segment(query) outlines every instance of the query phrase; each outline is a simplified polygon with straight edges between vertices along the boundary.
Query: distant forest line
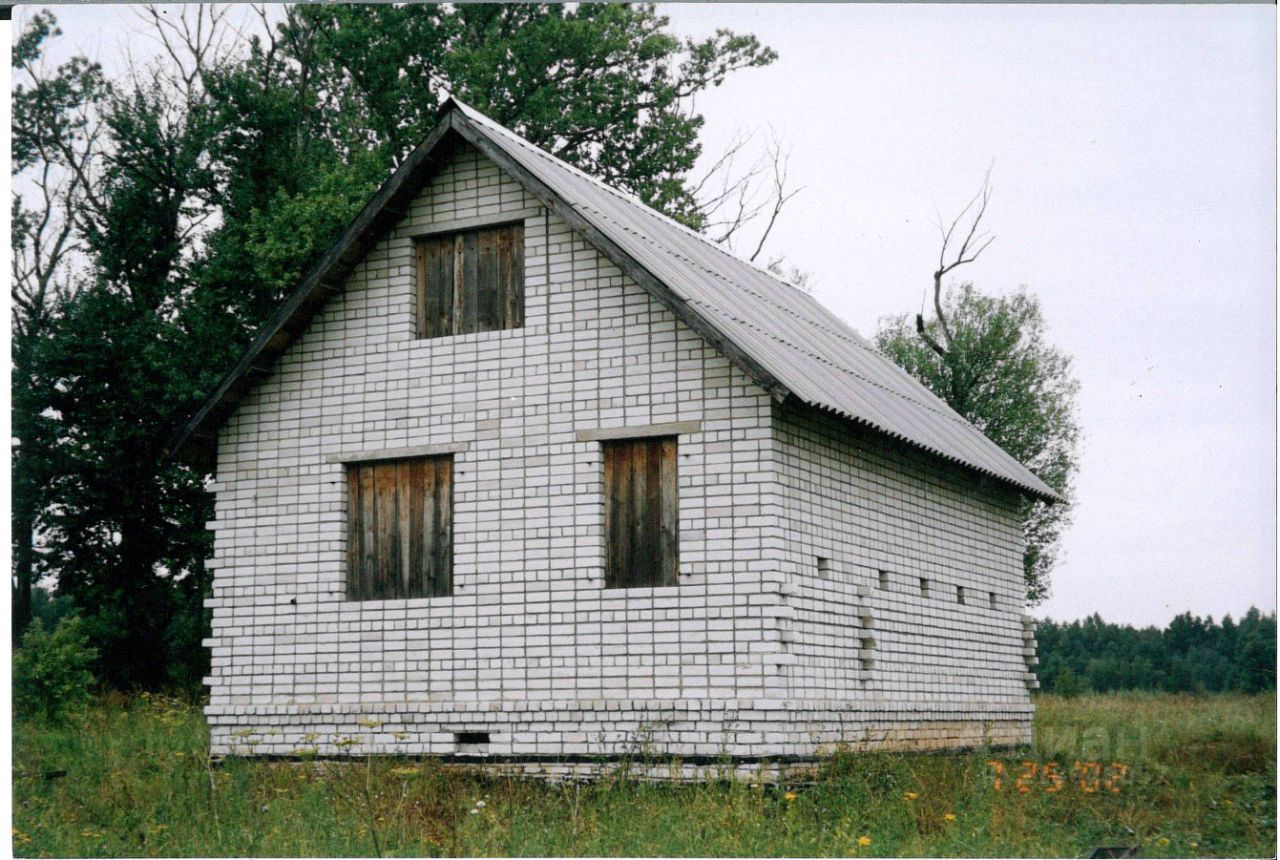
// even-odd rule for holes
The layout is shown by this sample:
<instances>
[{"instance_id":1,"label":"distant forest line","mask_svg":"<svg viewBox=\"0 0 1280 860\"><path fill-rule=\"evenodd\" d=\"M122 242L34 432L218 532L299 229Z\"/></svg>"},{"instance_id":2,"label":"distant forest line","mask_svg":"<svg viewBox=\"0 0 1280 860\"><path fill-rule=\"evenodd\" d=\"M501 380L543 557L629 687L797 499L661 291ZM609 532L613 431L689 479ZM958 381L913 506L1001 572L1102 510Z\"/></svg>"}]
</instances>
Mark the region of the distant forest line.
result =
<instances>
[{"instance_id":1,"label":"distant forest line","mask_svg":"<svg viewBox=\"0 0 1280 860\"><path fill-rule=\"evenodd\" d=\"M1227 615L1219 622L1187 613L1175 617L1164 630L1153 626L1141 628L1105 622L1096 614L1078 622L1039 621L1036 628L1039 662L1037 672L1043 691L1069 695L1087 692L1142 690L1195 693L1216 692L1262 692L1276 689L1276 615L1252 608L1237 622Z\"/></svg>"}]
</instances>

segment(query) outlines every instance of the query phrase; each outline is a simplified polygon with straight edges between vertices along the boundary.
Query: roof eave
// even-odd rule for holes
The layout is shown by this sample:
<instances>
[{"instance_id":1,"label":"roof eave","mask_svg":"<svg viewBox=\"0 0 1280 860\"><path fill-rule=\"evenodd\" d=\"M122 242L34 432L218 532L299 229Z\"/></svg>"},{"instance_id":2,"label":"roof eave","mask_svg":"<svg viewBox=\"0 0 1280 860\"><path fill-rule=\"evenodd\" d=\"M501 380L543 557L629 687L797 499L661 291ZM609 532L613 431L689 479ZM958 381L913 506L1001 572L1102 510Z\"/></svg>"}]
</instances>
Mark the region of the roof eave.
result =
<instances>
[{"instance_id":1,"label":"roof eave","mask_svg":"<svg viewBox=\"0 0 1280 860\"><path fill-rule=\"evenodd\" d=\"M1027 468L1027 474L1031 480L1021 481L978 466L915 441L860 417L848 414L824 404L810 402L793 396L789 402L824 413L866 429L896 443L904 445L958 466L983 479L994 481L1026 497L1050 504L1066 503L1066 499L1051 488Z\"/></svg>"}]
</instances>

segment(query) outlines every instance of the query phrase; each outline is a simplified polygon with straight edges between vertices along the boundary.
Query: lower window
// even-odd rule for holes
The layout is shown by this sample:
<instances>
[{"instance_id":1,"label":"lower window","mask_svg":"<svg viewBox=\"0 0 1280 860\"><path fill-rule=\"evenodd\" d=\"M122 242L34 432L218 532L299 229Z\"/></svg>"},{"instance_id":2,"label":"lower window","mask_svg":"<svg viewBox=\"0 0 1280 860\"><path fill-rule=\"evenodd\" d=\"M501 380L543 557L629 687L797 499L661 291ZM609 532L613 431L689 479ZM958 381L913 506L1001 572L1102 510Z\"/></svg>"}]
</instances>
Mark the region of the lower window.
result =
<instances>
[{"instance_id":1,"label":"lower window","mask_svg":"<svg viewBox=\"0 0 1280 860\"><path fill-rule=\"evenodd\" d=\"M349 504L346 597L350 600L375 600L446 596L452 594L453 536L452 530L453 498L453 456L442 456L347 464Z\"/></svg>"},{"instance_id":2,"label":"lower window","mask_svg":"<svg viewBox=\"0 0 1280 860\"><path fill-rule=\"evenodd\" d=\"M676 462L677 439L672 436L602 442L604 466L606 561L605 588L672 586L678 583L678 506Z\"/></svg>"}]
</instances>

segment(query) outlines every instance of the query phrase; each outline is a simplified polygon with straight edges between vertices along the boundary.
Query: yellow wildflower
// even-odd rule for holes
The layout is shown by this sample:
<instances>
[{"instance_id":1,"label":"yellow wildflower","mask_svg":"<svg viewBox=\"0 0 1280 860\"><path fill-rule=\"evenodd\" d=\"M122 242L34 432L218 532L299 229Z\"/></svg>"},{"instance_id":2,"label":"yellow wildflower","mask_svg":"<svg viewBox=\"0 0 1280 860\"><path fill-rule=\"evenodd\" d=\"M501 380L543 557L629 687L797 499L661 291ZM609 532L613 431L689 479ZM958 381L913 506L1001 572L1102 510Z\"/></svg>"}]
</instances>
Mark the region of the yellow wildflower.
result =
<instances>
[{"instance_id":1,"label":"yellow wildflower","mask_svg":"<svg viewBox=\"0 0 1280 860\"><path fill-rule=\"evenodd\" d=\"M858 837L857 844L861 847L865 847L870 845L872 841L870 837L865 835L863 835Z\"/></svg>"},{"instance_id":2,"label":"yellow wildflower","mask_svg":"<svg viewBox=\"0 0 1280 860\"><path fill-rule=\"evenodd\" d=\"M793 792L789 791L784 794L784 798L788 803L793 801L797 798L797 794Z\"/></svg>"},{"instance_id":3,"label":"yellow wildflower","mask_svg":"<svg viewBox=\"0 0 1280 860\"><path fill-rule=\"evenodd\" d=\"M1157 845L1164 846L1169 845L1170 840L1165 837L1161 837L1156 840Z\"/></svg>"},{"instance_id":4,"label":"yellow wildflower","mask_svg":"<svg viewBox=\"0 0 1280 860\"><path fill-rule=\"evenodd\" d=\"M909 801L914 801L919 797L918 793L909 791L909 792L904 793L904 798Z\"/></svg>"},{"instance_id":5,"label":"yellow wildflower","mask_svg":"<svg viewBox=\"0 0 1280 860\"><path fill-rule=\"evenodd\" d=\"M956 815L952 813L946 813L943 817L945 821L951 822L956 820Z\"/></svg>"}]
</instances>

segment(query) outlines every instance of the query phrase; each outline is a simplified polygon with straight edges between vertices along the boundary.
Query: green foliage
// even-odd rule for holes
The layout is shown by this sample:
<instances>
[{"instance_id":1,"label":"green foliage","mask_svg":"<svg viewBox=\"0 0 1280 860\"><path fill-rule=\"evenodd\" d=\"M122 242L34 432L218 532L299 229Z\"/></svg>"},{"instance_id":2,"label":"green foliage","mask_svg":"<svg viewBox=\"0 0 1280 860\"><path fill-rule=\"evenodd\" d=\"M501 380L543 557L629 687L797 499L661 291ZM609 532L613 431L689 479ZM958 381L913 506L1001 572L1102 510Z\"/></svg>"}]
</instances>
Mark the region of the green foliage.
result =
<instances>
[{"instance_id":1,"label":"green foliage","mask_svg":"<svg viewBox=\"0 0 1280 860\"><path fill-rule=\"evenodd\" d=\"M281 30L291 44L305 45L315 59L316 87L325 93L320 106L350 129L368 129L373 143L398 158L425 135L446 89L556 155L697 227L697 207L685 176L701 151L697 138L703 120L690 108L690 100L704 89L720 85L734 70L771 63L777 56L753 37L721 29L709 38L680 40L665 30L668 21L647 4L528 4L299 5Z\"/></svg>"},{"instance_id":2,"label":"green foliage","mask_svg":"<svg viewBox=\"0 0 1280 860\"><path fill-rule=\"evenodd\" d=\"M72 599L98 652L98 677L109 686L197 689L209 658L203 646L211 506L199 468L163 463L163 443L229 370L257 329L431 125L444 91L454 91L567 158L689 221L697 221L686 174L697 158L700 120L691 98L738 69L770 63L775 55L751 37L723 31L703 40L677 40L650 5L293 5L273 29L227 54L203 54L189 79L174 75L170 59L122 79L105 81L97 64L78 57L46 76L36 61L58 28L51 13L35 12L16 39L15 63L28 63L30 81L15 86L15 170L36 172L58 164L101 122L101 156L84 161L85 200L73 213L87 264L70 291L51 304L37 333L15 344L15 564L20 598L42 574L56 579L58 594ZM29 240L39 218L15 205L15 244Z\"/></svg>"},{"instance_id":3,"label":"green foliage","mask_svg":"<svg viewBox=\"0 0 1280 860\"><path fill-rule=\"evenodd\" d=\"M161 462L163 441L197 400L196 379L204 368L200 342L176 322L188 281L191 225L202 216L214 177L203 154L210 130L207 113L154 81L143 78L130 89L112 92L100 106L111 155L97 180L93 203L80 216L92 276L62 302L40 361L40 373L48 380L41 411L57 416L44 519L47 565L56 576L58 592L74 599L99 655L97 676L107 684L158 686L170 681L169 667L182 662L181 677L197 676L205 657L196 637L165 637L176 618L187 613L202 618L208 536L202 524L211 517L201 474ZM181 640L184 650L173 654L164 646Z\"/></svg>"},{"instance_id":4,"label":"green foliage","mask_svg":"<svg viewBox=\"0 0 1280 860\"><path fill-rule=\"evenodd\" d=\"M1037 297L1025 290L1003 297L985 296L969 283L947 290L942 304L952 334L945 358L929 347L907 315L883 319L875 340L877 347L1067 500L1058 504L1023 499L1021 506L1024 540L1024 574L1028 604L1035 605L1049 595L1049 574L1056 561L1061 533L1069 522L1074 475L1078 464L1079 428L1076 417L1076 401L1079 385L1072 373L1071 359L1046 341L1046 326ZM942 336L936 319L926 326L926 334L936 341Z\"/></svg>"},{"instance_id":5,"label":"green foliage","mask_svg":"<svg viewBox=\"0 0 1280 860\"><path fill-rule=\"evenodd\" d=\"M1251 608L1237 625L1228 614L1219 625L1210 617L1204 618L1185 613L1174 618L1165 630L1106 623L1096 614L1082 621L1061 623L1045 620L1036 625L1040 664L1037 671L1043 689L1066 697L1088 690L1099 692L1142 690L1195 693L1218 692L1256 693L1276 690L1276 616Z\"/></svg>"},{"instance_id":6,"label":"green foliage","mask_svg":"<svg viewBox=\"0 0 1280 860\"><path fill-rule=\"evenodd\" d=\"M32 594L32 616L33 622L41 624L47 630L55 629L62 619L76 616L76 609L70 597L66 595L56 595L41 587L34 587Z\"/></svg>"},{"instance_id":7,"label":"green foliage","mask_svg":"<svg viewBox=\"0 0 1280 860\"><path fill-rule=\"evenodd\" d=\"M48 488L55 470L52 452L59 434L57 422L45 409L52 382L42 367L61 308L70 287L63 265L75 245L75 216L88 188L82 173L89 146L88 116L109 90L98 65L78 56L33 79L27 70L45 67L41 60L47 40L60 34L51 12L34 12L17 36L12 57L14 80L12 99L12 172L34 176L36 208L30 209L17 192L11 200L13 265L12 366L12 463L13 631L16 642L30 622L32 587L47 570L38 543L42 512L53 500Z\"/></svg>"},{"instance_id":8,"label":"green foliage","mask_svg":"<svg viewBox=\"0 0 1280 860\"><path fill-rule=\"evenodd\" d=\"M1036 743L1027 749L936 753L837 753L800 787L721 781L658 785L618 776L583 784L551 784L446 767L436 760L382 757L346 764L314 760L295 763L233 759L210 765L207 728L197 706L167 697L110 698L67 727L20 721L15 732L14 843L18 856L653 856L1087 856L1096 845L1138 845L1143 856L1265 856L1275 849L1275 697L1127 695L1037 698ZM1116 791L1083 789L1072 765L1079 760L1129 768ZM1024 794L1014 784L1026 760L1042 767L1055 760L1067 781L1054 793L1044 778L1031 779ZM1006 766L1004 783L996 789L991 760ZM66 778L48 779L42 775L66 769Z\"/></svg>"},{"instance_id":9,"label":"green foliage","mask_svg":"<svg viewBox=\"0 0 1280 860\"><path fill-rule=\"evenodd\" d=\"M49 722L60 721L71 711L89 701L94 678L89 668L97 656L89 641L82 620L75 618L63 618L51 634L40 624L33 624L23 636L20 647L14 652L13 669L13 688L15 711L24 718L37 718Z\"/></svg>"}]
</instances>

